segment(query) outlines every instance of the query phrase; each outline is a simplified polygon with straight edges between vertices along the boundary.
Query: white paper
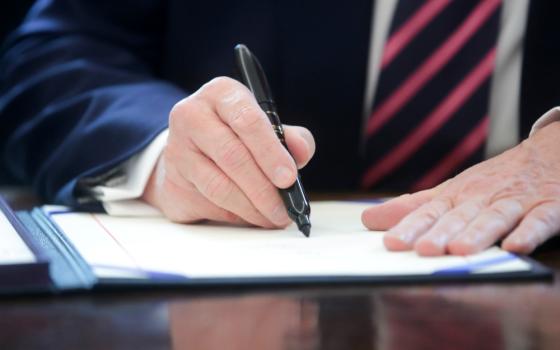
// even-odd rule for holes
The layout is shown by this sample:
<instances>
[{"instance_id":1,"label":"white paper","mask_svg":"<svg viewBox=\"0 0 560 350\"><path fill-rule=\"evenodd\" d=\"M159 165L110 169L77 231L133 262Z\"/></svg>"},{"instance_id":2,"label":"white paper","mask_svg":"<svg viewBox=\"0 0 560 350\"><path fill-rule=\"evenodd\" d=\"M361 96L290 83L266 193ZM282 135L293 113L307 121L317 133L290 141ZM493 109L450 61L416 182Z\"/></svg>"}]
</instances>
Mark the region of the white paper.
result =
<instances>
[{"instance_id":1,"label":"white paper","mask_svg":"<svg viewBox=\"0 0 560 350\"><path fill-rule=\"evenodd\" d=\"M419 257L415 252L388 252L382 242L382 232L369 231L361 225L360 214L368 204L345 202L313 202L311 220L313 225L310 238L304 237L294 225L282 230L272 230L211 224L186 225L172 223L162 218L138 218L116 217L100 214L67 213L51 215L52 219L65 233L92 267L97 266L96 273L111 269L111 274L102 277L114 277L118 268L124 272L139 271L150 273L164 273L196 278L292 277L331 276L413 275L434 273L441 270L474 264L473 272L482 273L485 269L500 273L502 265L505 272L530 270L530 264L498 248L492 248L480 254L467 257L450 256L438 257Z\"/></svg>"},{"instance_id":2,"label":"white paper","mask_svg":"<svg viewBox=\"0 0 560 350\"><path fill-rule=\"evenodd\" d=\"M36 259L34 255L13 227L3 212L0 211L0 264L13 264L32 263L36 261Z\"/></svg>"}]
</instances>

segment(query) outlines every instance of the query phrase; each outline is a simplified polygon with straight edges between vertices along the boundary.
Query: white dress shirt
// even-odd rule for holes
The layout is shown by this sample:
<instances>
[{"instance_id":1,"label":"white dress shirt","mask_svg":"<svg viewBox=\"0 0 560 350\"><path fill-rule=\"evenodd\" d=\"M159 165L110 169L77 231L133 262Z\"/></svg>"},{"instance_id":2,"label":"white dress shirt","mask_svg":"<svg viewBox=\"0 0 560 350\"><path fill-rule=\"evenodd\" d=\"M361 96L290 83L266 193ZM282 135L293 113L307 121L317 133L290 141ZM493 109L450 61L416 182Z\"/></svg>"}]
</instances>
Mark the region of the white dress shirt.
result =
<instances>
[{"instance_id":1,"label":"white dress shirt","mask_svg":"<svg viewBox=\"0 0 560 350\"><path fill-rule=\"evenodd\" d=\"M519 143L519 99L521 87L521 76L523 44L528 12L529 0L503 0L497 48L497 54L491 82L489 108L490 122L485 152L487 159ZM141 196L159 156L165 146L168 130L164 130L146 149L124 163L125 179L116 186L96 186L95 191L109 214L116 215L159 215L158 211L136 199ZM398 0L375 1L372 13L373 19L371 29L367 76L364 100L363 127L369 116L380 71L379 67L383 49ZM554 121L560 120L560 107L556 107L541 116L533 126L531 133Z\"/></svg>"}]
</instances>

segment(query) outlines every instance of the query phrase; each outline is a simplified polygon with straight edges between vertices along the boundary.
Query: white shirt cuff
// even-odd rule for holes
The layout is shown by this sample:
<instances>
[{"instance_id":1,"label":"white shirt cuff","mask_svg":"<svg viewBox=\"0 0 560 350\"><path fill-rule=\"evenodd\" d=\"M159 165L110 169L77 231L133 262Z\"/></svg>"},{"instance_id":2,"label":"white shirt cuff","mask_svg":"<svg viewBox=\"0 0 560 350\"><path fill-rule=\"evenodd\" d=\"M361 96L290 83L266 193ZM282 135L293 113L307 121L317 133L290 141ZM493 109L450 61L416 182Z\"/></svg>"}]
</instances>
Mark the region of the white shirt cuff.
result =
<instances>
[{"instance_id":1,"label":"white shirt cuff","mask_svg":"<svg viewBox=\"0 0 560 350\"><path fill-rule=\"evenodd\" d=\"M553 122L560 121L560 107L554 107L541 116L533 125L529 135L530 136L535 132L540 129L552 123Z\"/></svg>"},{"instance_id":2,"label":"white shirt cuff","mask_svg":"<svg viewBox=\"0 0 560 350\"><path fill-rule=\"evenodd\" d=\"M153 217L159 217L164 215L156 208L139 199L132 199L130 200L125 200L105 201L102 203L105 210L108 214L112 216Z\"/></svg>"},{"instance_id":3,"label":"white shirt cuff","mask_svg":"<svg viewBox=\"0 0 560 350\"><path fill-rule=\"evenodd\" d=\"M121 216L159 216L162 214L155 208L138 199L143 193L146 185L160 155L165 147L169 131L167 129L162 132L142 151L128 160L123 164L124 180L115 185L107 186L98 186L94 187L94 193L96 193L96 199L101 200L105 209L110 215Z\"/></svg>"}]
</instances>

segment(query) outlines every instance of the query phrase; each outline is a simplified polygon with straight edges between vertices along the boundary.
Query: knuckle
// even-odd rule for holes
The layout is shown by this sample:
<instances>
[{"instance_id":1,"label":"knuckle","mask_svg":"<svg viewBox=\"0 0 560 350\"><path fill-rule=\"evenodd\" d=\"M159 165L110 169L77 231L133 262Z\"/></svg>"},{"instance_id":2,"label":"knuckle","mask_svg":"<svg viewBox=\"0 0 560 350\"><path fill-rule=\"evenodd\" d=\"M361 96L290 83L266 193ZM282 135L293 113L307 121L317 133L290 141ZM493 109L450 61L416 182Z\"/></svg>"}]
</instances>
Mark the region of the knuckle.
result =
<instances>
[{"instance_id":1,"label":"knuckle","mask_svg":"<svg viewBox=\"0 0 560 350\"><path fill-rule=\"evenodd\" d=\"M230 196L234 189L233 183L231 181L225 174L217 172L213 175L209 177L206 183L203 188L203 192L204 196L212 200L217 203L222 204L226 202L229 196Z\"/></svg>"},{"instance_id":2,"label":"knuckle","mask_svg":"<svg viewBox=\"0 0 560 350\"><path fill-rule=\"evenodd\" d=\"M287 151L284 151L284 147L282 145L276 137L263 139L259 142L259 147L252 151L256 160L262 163L264 167L263 170L267 173L272 170L272 164L289 164L286 162L293 162L293 160Z\"/></svg>"},{"instance_id":3,"label":"knuckle","mask_svg":"<svg viewBox=\"0 0 560 350\"><path fill-rule=\"evenodd\" d=\"M427 210L423 215L425 219L426 220L432 222L430 221L435 221L439 219L440 216L439 215L436 211L431 210Z\"/></svg>"},{"instance_id":4,"label":"knuckle","mask_svg":"<svg viewBox=\"0 0 560 350\"><path fill-rule=\"evenodd\" d=\"M450 210L453 206L450 199L444 198L439 198L441 199L434 200L426 203L423 211L425 217L431 220L436 220L442 215L446 212Z\"/></svg>"},{"instance_id":5,"label":"knuckle","mask_svg":"<svg viewBox=\"0 0 560 350\"><path fill-rule=\"evenodd\" d=\"M220 76L213 78L208 84L208 85L215 86L231 86L231 85L236 83L236 80L226 76Z\"/></svg>"},{"instance_id":6,"label":"knuckle","mask_svg":"<svg viewBox=\"0 0 560 350\"><path fill-rule=\"evenodd\" d=\"M181 129L186 127L191 128L199 126L199 121L204 113L203 109L200 103L196 102L194 99L186 98L174 105L170 113L169 122L170 128L177 129Z\"/></svg>"},{"instance_id":7,"label":"knuckle","mask_svg":"<svg viewBox=\"0 0 560 350\"><path fill-rule=\"evenodd\" d=\"M169 126L171 129L175 129L179 125L179 121L180 121L183 114L184 104L183 100L174 105L171 110L169 114Z\"/></svg>"},{"instance_id":8,"label":"knuckle","mask_svg":"<svg viewBox=\"0 0 560 350\"><path fill-rule=\"evenodd\" d=\"M283 158L283 154L278 154L279 149L280 151L284 149L284 148L277 137L272 137L268 139L266 140L268 141L263 142L262 146L259 150L262 154L268 156L272 155L276 155L275 159L274 164L278 164L285 160Z\"/></svg>"},{"instance_id":9,"label":"knuckle","mask_svg":"<svg viewBox=\"0 0 560 350\"><path fill-rule=\"evenodd\" d=\"M264 205L271 205L273 208L276 203L273 199L274 199L277 192L278 191L268 183L258 188L252 193L252 197L254 198L254 202L257 207Z\"/></svg>"},{"instance_id":10,"label":"knuckle","mask_svg":"<svg viewBox=\"0 0 560 350\"><path fill-rule=\"evenodd\" d=\"M482 220L476 223L475 228L480 231L485 231L489 230L496 231L500 232L505 231L511 226L512 218L509 217L502 212L501 211L491 210L492 220Z\"/></svg>"},{"instance_id":11,"label":"knuckle","mask_svg":"<svg viewBox=\"0 0 560 350\"><path fill-rule=\"evenodd\" d=\"M223 166L229 169L235 170L240 168L251 161L251 156L243 143L236 138L232 138L231 140L227 141L219 148L218 153L218 162Z\"/></svg>"},{"instance_id":12,"label":"knuckle","mask_svg":"<svg viewBox=\"0 0 560 350\"><path fill-rule=\"evenodd\" d=\"M482 203L478 202L468 202L458 207L457 207L448 214L447 215L454 220L460 221L466 223L470 222L483 208Z\"/></svg>"},{"instance_id":13,"label":"knuckle","mask_svg":"<svg viewBox=\"0 0 560 350\"><path fill-rule=\"evenodd\" d=\"M527 179L519 178L514 178L504 183L502 188L497 191L491 196L490 201L493 203L512 198L521 198L530 195L534 192L534 188Z\"/></svg>"},{"instance_id":14,"label":"knuckle","mask_svg":"<svg viewBox=\"0 0 560 350\"><path fill-rule=\"evenodd\" d=\"M552 180L548 180L543 183L541 187L541 194L543 197L556 198L560 197L560 181Z\"/></svg>"},{"instance_id":15,"label":"knuckle","mask_svg":"<svg viewBox=\"0 0 560 350\"><path fill-rule=\"evenodd\" d=\"M171 110L170 115L173 116L180 116L184 114L186 110L189 110L190 104L191 106L193 100L188 97L181 100L174 105Z\"/></svg>"},{"instance_id":16,"label":"knuckle","mask_svg":"<svg viewBox=\"0 0 560 350\"><path fill-rule=\"evenodd\" d=\"M220 76L214 78L208 82L203 85L199 90L200 96L205 96L208 94L214 94L229 90L233 88L238 82L231 78L224 76Z\"/></svg>"},{"instance_id":17,"label":"knuckle","mask_svg":"<svg viewBox=\"0 0 560 350\"><path fill-rule=\"evenodd\" d=\"M229 119L231 126L238 130L249 132L255 131L261 124L264 120L263 112L255 106L250 104L242 104L234 109Z\"/></svg>"},{"instance_id":18,"label":"knuckle","mask_svg":"<svg viewBox=\"0 0 560 350\"><path fill-rule=\"evenodd\" d=\"M521 214L523 208L517 200L509 199L508 200L504 200L494 203L491 207L491 212L496 216L501 219L505 221L509 220L513 217L516 217Z\"/></svg>"},{"instance_id":19,"label":"knuckle","mask_svg":"<svg viewBox=\"0 0 560 350\"><path fill-rule=\"evenodd\" d=\"M486 178L480 174L476 174L472 173L468 174L466 172L460 174L456 177L457 181L452 181L452 187L447 189L455 191L461 195L467 196L470 194L483 192L487 191L488 182ZM459 177L462 175L467 178L462 181L459 181Z\"/></svg>"},{"instance_id":20,"label":"knuckle","mask_svg":"<svg viewBox=\"0 0 560 350\"><path fill-rule=\"evenodd\" d=\"M445 212L453 208L454 206L454 202L452 197L443 196L433 201L436 205L436 209L440 211L441 212Z\"/></svg>"},{"instance_id":21,"label":"knuckle","mask_svg":"<svg viewBox=\"0 0 560 350\"><path fill-rule=\"evenodd\" d=\"M466 224L470 222L471 218L469 214L464 212L453 212L455 213L450 213L446 215L446 219L451 222L456 223Z\"/></svg>"},{"instance_id":22,"label":"knuckle","mask_svg":"<svg viewBox=\"0 0 560 350\"><path fill-rule=\"evenodd\" d=\"M560 226L560 214L556 211L550 208L542 207L537 210L534 210L532 214L533 218L550 230L553 229L560 229L560 227L554 227L556 226Z\"/></svg>"},{"instance_id":23,"label":"knuckle","mask_svg":"<svg viewBox=\"0 0 560 350\"><path fill-rule=\"evenodd\" d=\"M491 208L490 208L489 212L493 219L494 220L499 220L503 222L509 221L509 216L507 212L502 209L504 208L498 207L493 207Z\"/></svg>"}]
</instances>

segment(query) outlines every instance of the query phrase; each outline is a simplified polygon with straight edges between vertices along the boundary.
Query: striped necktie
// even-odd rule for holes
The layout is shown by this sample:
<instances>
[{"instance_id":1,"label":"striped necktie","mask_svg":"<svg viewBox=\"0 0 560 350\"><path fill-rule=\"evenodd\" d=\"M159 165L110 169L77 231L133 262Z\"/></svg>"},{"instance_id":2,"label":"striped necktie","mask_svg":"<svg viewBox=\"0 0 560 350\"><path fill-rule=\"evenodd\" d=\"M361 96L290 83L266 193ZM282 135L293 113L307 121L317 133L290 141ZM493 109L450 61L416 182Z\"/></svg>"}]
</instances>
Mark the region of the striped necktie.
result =
<instances>
[{"instance_id":1,"label":"striped necktie","mask_svg":"<svg viewBox=\"0 0 560 350\"><path fill-rule=\"evenodd\" d=\"M371 115L366 124L366 161L361 187L398 191L414 191L431 187L482 159L489 120L488 113L489 88L496 52L497 35L499 24L500 0L399 0L381 60L381 69Z\"/></svg>"}]
</instances>

